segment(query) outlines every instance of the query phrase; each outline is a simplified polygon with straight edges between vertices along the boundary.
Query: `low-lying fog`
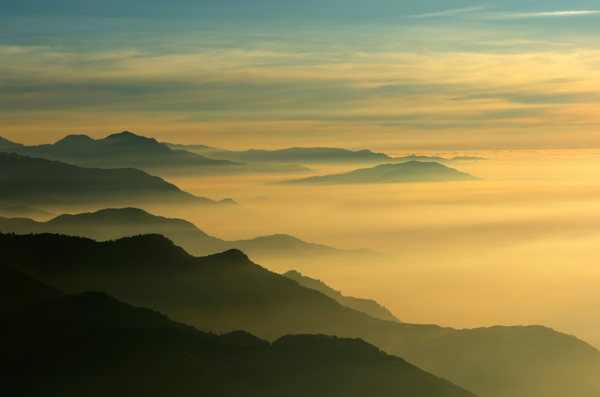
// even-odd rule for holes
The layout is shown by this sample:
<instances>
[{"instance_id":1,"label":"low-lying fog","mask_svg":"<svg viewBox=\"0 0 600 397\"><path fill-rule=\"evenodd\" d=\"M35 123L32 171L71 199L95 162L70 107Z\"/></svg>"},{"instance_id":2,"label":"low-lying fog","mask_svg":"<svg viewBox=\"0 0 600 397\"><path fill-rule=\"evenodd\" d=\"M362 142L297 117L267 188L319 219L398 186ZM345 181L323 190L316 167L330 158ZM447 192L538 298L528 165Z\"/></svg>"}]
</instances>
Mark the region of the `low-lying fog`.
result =
<instances>
[{"instance_id":1,"label":"low-lying fog","mask_svg":"<svg viewBox=\"0 0 600 397\"><path fill-rule=\"evenodd\" d=\"M600 348L600 155L600 151L569 151L509 151L454 153L419 153L449 157L460 155L486 157L485 161L447 163L452 167L485 180L473 182L315 186L276 185L271 182L287 179L281 175L269 178L243 177L169 180L188 192L214 199L232 198L243 205L238 208L226 207L218 210L194 211L184 208L147 208L156 214L187 219L209 234L226 239L245 239L267 234L286 233L308 241L346 249L367 248L391 255L393 259L376 263L333 263L329 261L291 262L283 258L259 263L276 272L285 272L293 267L304 274L321 280L345 294L377 300L404 322L431 323L461 328L497 325L540 324L573 334ZM324 165L318 169L321 174L353 170L358 166L336 167Z\"/></svg>"}]
</instances>

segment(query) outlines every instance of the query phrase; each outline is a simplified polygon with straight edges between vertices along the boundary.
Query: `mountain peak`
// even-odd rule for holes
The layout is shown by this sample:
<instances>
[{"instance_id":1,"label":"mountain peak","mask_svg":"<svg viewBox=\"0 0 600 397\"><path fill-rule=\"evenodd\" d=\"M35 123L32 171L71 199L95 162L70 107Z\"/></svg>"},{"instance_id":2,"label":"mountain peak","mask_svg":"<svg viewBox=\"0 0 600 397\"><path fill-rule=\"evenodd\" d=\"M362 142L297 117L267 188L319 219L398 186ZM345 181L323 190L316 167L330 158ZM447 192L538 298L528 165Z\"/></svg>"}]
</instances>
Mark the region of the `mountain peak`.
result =
<instances>
[{"instance_id":1,"label":"mountain peak","mask_svg":"<svg viewBox=\"0 0 600 397\"><path fill-rule=\"evenodd\" d=\"M124 138L141 137L141 136L135 134L128 131L122 131L124 132L112 134L105 138L106 139Z\"/></svg>"},{"instance_id":2,"label":"mountain peak","mask_svg":"<svg viewBox=\"0 0 600 397\"><path fill-rule=\"evenodd\" d=\"M118 144L116 145L126 144L126 145L131 143L137 145L141 144L145 144L154 147L159 147L166 151L170 151L170 149L164 145L160 144L156 139L143 136L132 133L128 131L123 131L123 132L110 135L105 138L99 141L108 144Z\"/></svg>"},{"instance_id":3,"label":"mountain peak","mask_svg":"<svg viewBox=\"0 0 600 397\"><path fill-rule=\"evenodd\" d=\"M229 250L219 253L207 256L207 258L210 258L214 264L221 266L244 265L252 264L253 263L245 253L238 249L229 249Z\"/></svg>"},{"instance_id":4,"label":"mountain peak","mask_svg":"<svg viewBox=\"0 0 600 397\"><path fill-rule=\"evenodd\" d=\"M94 141L92 138L86 135L80 134L71 134L73 135L68 135L62 139L54 143L53 146L74 145L88 144Z\"/></svg>"},{"instance_id":5,"label":"mountain peak","mask_svg":"<svg viewBox=\"0 0 600 397\"><path fill-rule=\"evenodd\" d=\"M0 137L0 149L5 149L20 148L24 146L23 144L13 142L4 138Z\"/></svg>"}]
</instances>

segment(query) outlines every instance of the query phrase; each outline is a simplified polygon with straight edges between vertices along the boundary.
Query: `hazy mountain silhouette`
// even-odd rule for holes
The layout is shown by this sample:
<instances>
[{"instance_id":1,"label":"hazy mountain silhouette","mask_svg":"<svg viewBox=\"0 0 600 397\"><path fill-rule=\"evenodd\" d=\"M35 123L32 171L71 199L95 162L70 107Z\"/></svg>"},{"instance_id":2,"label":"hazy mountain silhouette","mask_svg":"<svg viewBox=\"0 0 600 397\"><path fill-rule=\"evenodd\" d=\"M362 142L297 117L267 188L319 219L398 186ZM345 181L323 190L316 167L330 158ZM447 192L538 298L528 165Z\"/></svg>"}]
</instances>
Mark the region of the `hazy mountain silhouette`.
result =
<instances>
[{"instance_id":1,"label":"hazy mountain silhouette","mask_svg":"<svg viewBox=\"0 0 600 397\"><path fill-rule=\"evenodd\" d=\"M343 296L341 292L333 289L325 284L321 281L303 275L297 271L291 270L282 275L297 282L302 286L316 290L323 293L331 298L335 300L343 306L368 314L373 317L389 321L399 321L391 312L373 300L351 297L347 296Z\"/></svg>"},{"instance_id":2,"label":"hazy mountain silhouette","mask_svg":"<svg viewBox=\"0 0 600 397\"><path fill-rule=\"evenodd\" d=\"M23 205L12 205L0 203L0 216L11 217L16 217L39 218L45 218L47 219L53 216L53 214L42 210L30 207Z\"/></svg>"},{"instance_id":3,"label":"hazy mountain silhouette","mask_svg":"<svg viewBox=\"0 0 600 397\"><path fill-rule=\"evenodd\" d=\"M180 149L187 150L213 158L218 159L226 159L232 161L238 161L271 164L302 164L339 162L364 163L379 163L388 161L392 158L382 153L375 153L368 150L353 151L344 149L320 147L306 148L301 148L297 147L270 151L253 149L242 151L232 151L200 145L183 145L164 143L168 146L174 149Z\"/></svg>"},{"instance_id":4,"label":"hazy mountain silhouette","mask_svg":"<svg viewBox=\"0 0 600 397\"><path fill-rule=\"evenodd\" d=\"M99 203L127 205L155 202L178 204L213 204L217 202L206 198L197 197L183 191L160 178L132 168L122 169L83 168L60 162L12 154L0 153L0 200L7 203L53 205L77 205L89 203Z\"/></svg>"},{"instance_id":5,"label":"hazy mountain silhouette","mask_svg":"<svg viewBox=\"0 0 600 397\"><path fill-rule=\"evenodd\" d=\"M317 335L285 336L271 344L242 331L219 335L199 331L192 327L173 321L158 312L135 307L116 300L103 293L87 292L74 295L47 294L48 287L12 269L0 265L0 285L7 286L16 300L23 301L30 297L30 290L22 291L22 279L39 295L27 305L7 312L0 310L2 377L1 390L3 395L52 396L189 396L193 395L212 396L363 396L367 395L388 396L408 395L418 397L473 397L471 393L423 371L399 358L387 355L375 347L357 339L342 339Z\"/></svg>"},{"instance_id":6,"label":"hazy mountain silhouette","mask_svg":"<svg viewBox=\"0 0 600 397\"><path fill-rule=\"evenodd\" d=\"M247 240L227 241L208 235L191 223L184 220L156 216L136 208L123 208L119 209L106 209L94 212L71 215L61 215L46 222L36 222L29 219L9 219L0 217L0 231L6 233L26 234L31 233L55 233L92 238L96 240L107 240L151 233L164 235L193 255L208 255L231 249L240 249L255 258L288 257L300 260L317 257L324 257L378 259L388 259L385 255L365 249L353 250L340 250L319 244L309 243L288 235L269 235Z\"/></svg>"},{"instance_id":7,"label":"hazy mountain silhouette","mask_svg":"<svg viewBox=\"0 0 600 397\"><path fill-rule=\"evenodd\" d=\"M267 164L310 164L341 163L376 164L405 162L415 160L423 161L446 162L474 160L483 160L478 157L457 157L449 159L440 157L418 156L413 155L400 157L392 157L382 153L378 153L367 150L352 151L346 149L322 147L314 147L304 148L298 147L275 150L252 149L243 151L232 151L201 145L184 145L168 143L163 143L173 149L189 151L215 159Z\"/></svg>"},{"instance_id":8,"label":"hazy mountain silhouette","mask_svg":"<svg viewBox=\"0 0 600 397\"><path fill-rule=\"evenodd\" d=\"M409 161L409 162L397 164L383 164L372 168L360 169L348 173L322 176L315 176L307 178L284 182L286 184L359 184L382 183L436 182L447 181L466 181L479 179L470 175L434 162Z\"/></svg>"},{"instance_id":9,"label":"hazy mountain silhouette","mask_svg":"<svg viewBox=\"0 0 600 397\"><path fill-rule=\"evenodd\" d=\"M273 340L290 333L337 335L341 337L360 338L391 354L400 356L424 369L469 389L483 397L563 397L567 395L582 397L597 397L600 393L600 352L577 338L542 327L497 327L468 330L458 330L430 325L407 324L381 320L343 306L323 293L301 286L297 282L264 269L250 261L241 251L233 250L202 258L193 257L161 236L149 235L99 243L88 239L46 234L25 236L0 234L0 260L71 293L89 290L100 290L131 304L148 307L166 313L175 320L189 323L200 329L222 332L243 329L262 338Z\"/></svg>"},{"instance_id":10,"label":"hazy mountain silhouette","mask_svg":"<svg viewBox=\"0 0 600 397\"><path fill-rule=\"evenodd\" d=\"M0 137L0 150L10 149L14 149L24 147L24 145L10 141L4 138Z\"/></svg>"},{"instance_id":11,"label":"hazy mountain silhouette","mask_svg":"<svg viewBox=\"0 0 600 397\"><path fill-rule=\"evenodd\" d=\"M192 174L205 175L234 174L250 172L310 172L308 168L297 166L280 167L251 165L225 160L214 160L198 154L183 150L174 150L152 138L148 138L125 131L121 133L111 135L103 139L95 140L85 135L70 135L52 144L47 144L36 146L10 147L3 149L0 145L0 150L6 150L23 155L61 161L71 164L86 167L115 168L135 168L159 175L172 174Z\"/></svg>"}]
</instances>

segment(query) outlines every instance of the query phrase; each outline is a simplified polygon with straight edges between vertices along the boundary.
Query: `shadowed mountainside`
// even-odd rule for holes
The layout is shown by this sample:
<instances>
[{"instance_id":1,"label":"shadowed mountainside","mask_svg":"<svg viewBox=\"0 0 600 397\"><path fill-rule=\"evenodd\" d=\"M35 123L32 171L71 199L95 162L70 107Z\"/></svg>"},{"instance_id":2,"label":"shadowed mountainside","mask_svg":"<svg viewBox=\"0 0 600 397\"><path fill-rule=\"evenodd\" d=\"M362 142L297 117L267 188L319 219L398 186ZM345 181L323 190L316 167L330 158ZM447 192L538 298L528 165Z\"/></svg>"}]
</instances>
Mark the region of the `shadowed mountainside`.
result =
<instances>
[{"instance_id":1,"label":"shadowed mountainside","mask_svg":"<svg viewBox=\"0 0 600 397\"><path fill-rule=\"evenodd\" d=\"M291 270L282 275L297 282L301 285L308 288L316 290L323 293L331 298L335 300L343 306L368 314L373 317L388 321L399 321L389 310L372 300L343 296L341 292L333 289L325 284L320 280L313 279L303 275L297 271Z\"/></svg>"},{"instance_id":2,"label":"shadowed mountainside","mask_svg":"<svg viewBox=\"0 0 600 397\"><path fill-rule=\"evenodd\" d=\"M397 164L383 164L372 168L360 169L348 173L320 176L315 176L307 178L283 182L283 184L319 184L323 185L334 184L358 184L381 183L402 183L425 182L460 181L467 181L479 179L470 175L434 162L409 161L409 162Z\"/></svg>"},{"instance_id":3,"label":"shadowed mountainside","mask_svg":"<svg viewBox=\"0 0 600 397\"><path fill-rule=\"evenodd\" d=\"M158 177L152 176L142 171L130 168L120 169L83 168L60 162L12 154L0 153L0 200L8 204L47 205L79 205L93 203L128 205L157 202L176 204L214 204L218 202L202 197L197 197L182 191L177 187ZM224 199L225 203L233 201Z\"/></svg>"},{"instance_id":4,"label":"shadowed mountainside","mask_svg":"<svg viewBox=\"0 0 600 397\"><path fill-rule=\"evenodd\" d=\"M60 161L84 167L119 168L135 168L159 175L210 175L233 174L260 172L270 173L275 172L304 173L311 172L307 168L299 166L260 166L241 163L225 160L217 160L184 150L174 150L152 138L148 138L125 131L121 133L111 135L103 139L95 140L85 135L70 135L54 143L35 146L8 147L4 148L0 145L0 150L11 151L18 154Z\"/></svg>"},{"instance_id":5,"label":"shadowed mountainside","mask_svg":"<svg viewBox=\"0 0 600 397\"><path fill-rule=\"evenodd\" d=\"M423 161L445 162L482 160L482 158L474 157L457 157L450 159L440 157L418 156L413 155L400 157L392 157L382 153L376 153L369 150L352 151L338 148L316 147L304 148L298 147L275 150L252 149L243 151L232 151L201 145L184 145L168 143L163 143L172 149L185 150L216 159L266 164L315 164L338 163L369 164L396 163L405 162L414 160Z\"/></svg>"},{"instance_id":6,"label":"shadowed mountainside","mask_svg":"<svg viewBox=\"0 0 600 397\"><path fill-rule=\"evenodd\" d=\"M563 397L568 394L583 397L597 397L600 392L600 352L576 338L540 326L520 327L497 327L468 330L457 330L430 325L407 324L380 320L343 306L322 293L300 286L297 282L269 271L251 262L241 251L233 250L202 258L194 258L162 236L148 235L100 243L88 239L54 235L14 235L0 234L0 260L42 280L71 293L92 290L102 291L131 304L159 310L179 321L187 322L201 329L223 332L244 329L260 337L273 340L290 333L337 335L341 337L360 338L391 354L400 356L423 369L469 389L483 397Z\"/></svg>"},{"instance_id":7,"label":"shadowed mountainside","mask_svg":"<svg viewBox=\"0 0 600 397\"><path fill-rule=\"evenodd\" d=\"M64 294L61 291L51 286L41 283L34 278L26 275L14 268L7 266L2 262L0 262L0 313L16 312L23 309L40 300L58 297Z\"/></svg>"},{"instance_id":8,"label":"shadowed mountainside","mask_svg":"<svg viewBox=\"0 0 600 397\"><path fill-rule=\"evenodd\" d=\"M264 259L284 256L300 260L315 257L335 257L339 258L350 257L368 259L388 259L385 255L364 249L349 251L341 250L318 244L308 243L291 236L282 234L258 237L250 240L226 241L206 234L191 223L181 219L174 219L156 216L135 208L123 208L119 209L106 209L94 212L71 215L61 215L46 222L36 222L29 219L19 218L13 219L0 217L0 231L6 233L26 234L31 233L55 233L92 238L96 240L107 240L152 233L164 235L193 255L208 255L231 249L239 249L256 258Z\"/></svg>"},{"instance_id":9,"label":"shadowed mountainside","mask_svg":"<svg viewBox=\"0 0 600 397\"><path fill-rule=\"evenodd\" d=\"M471 393L423 371L399 358L391 356L358 339L342 339L317 335L285 336L271 344L242 331L219 335L199 331L192 327L172 321L158 312L134 307L116 300L103 293L86 292L75 295L61 296L57 290L37 282L13 269L0 265L0 284L11 292L11 298L20 302L29 299L29 305L7 311L0 310L0 324L4 333L0 343L2 374L1 390L5 395L18 396L180 396L200 395L207 396L363 396L368 395L387 396L410 395L416 397L474 397ZM25 279L28 289L21 288Z\"/></svg>"},{"instance_id":10,"label":"shadowed mountainside","mask_svg":"<svg viewBox=\"0 0 600 397\"><path fill-rule=\"evenodd\" d=\"M13 149L21 148L25 146L24 145L10 141L4 138L0 137L0 150Z\"/></svg>"}]
</instances>

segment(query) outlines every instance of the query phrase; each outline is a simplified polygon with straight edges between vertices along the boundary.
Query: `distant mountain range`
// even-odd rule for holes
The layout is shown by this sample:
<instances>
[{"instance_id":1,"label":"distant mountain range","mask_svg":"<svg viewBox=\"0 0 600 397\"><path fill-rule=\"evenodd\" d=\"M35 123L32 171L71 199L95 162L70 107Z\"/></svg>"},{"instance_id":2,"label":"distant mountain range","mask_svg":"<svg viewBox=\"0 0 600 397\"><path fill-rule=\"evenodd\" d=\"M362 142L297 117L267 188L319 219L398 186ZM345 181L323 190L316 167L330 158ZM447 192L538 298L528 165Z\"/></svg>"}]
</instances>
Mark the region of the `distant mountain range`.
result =
<instances>
[{"instance_id":1,"label":"distant mountain range","mask_svg":"<svg viewBox=\"0 0 600 397\"><path fill-rule=\"evenodd\" d=\"M347 173L341 174L318 176L284 182L284 184L318 184L322 185L337 184L363 184L386 183L402 183L456 181L469 181L479 179L470 175L434 162L409 161L409 162L397 164L383 164L372 168L360 169Z\"/></svg>"},{"instance_id":2,"label":"distant mountain range","mask_svg":"<svg viewBox=\"0 0 600 397\"><path fill-rule=\"evenodd\" d=\"M125 131L121 133L111 135L103 139L95 140L85 135L70 135L52 144L47 144L36 146L18 146L0 143L0 151L13 152L22 155L60 161L84 167L117 168L134 168L142 170L158 175L210 175L256 173L311 173L310 169L300 166L271 166L246 164L225 160L217 160L183 150L174 150L152 138L148 138Z\"/></svg>"},{"instance_id":3,"label":"distant mountain range","mask_svg":"<svg viewBox=\"0 0 600 397\"><path fill-rule=\"evenodd\" d=\"M376 153L369 150L352 151L347 149L319 147L302 148L298 147L275 150L252 149L243 151L232 151L201 145L187 145L163 143L171 148L178 150L185 150L216 159L264 164L308 164L343 163L366 164L397 163L416 160L421 161L446 162L485 160L480 157L460 157L448 158L410 155L402 157L392 157L382 153Z\"/></svg>"},{"instance_id":4,"label":"distant mountain range","mask_svg":"<svg viewBox=\"0 0 600 397\"><path fill-rule=\"evenodd\" d=\"M267 340L275 340L286 334L323 334L362 339L389 353L402 357L421 368L473 391L482 397L563 397L569 395L581 397L597 397L600 393L600 352L576 338L540 326L520 327L497 327L463 330L380 320L343 306L323 293L307 288L288 278L271 272L253 263L241 251L233 250L202 258L192 257L164 237L156 235L139 236L101 243L83 238L47 234L23 235L0 234L0 261L70 293L93 290L105 292L124 302L161 311L177 321L186 322L200 329L224 332L242 329Z\"/></svg>"},{"instance_id":5,"label":"distant mountain range","mask_svg":"<svg viewBox=\"0 0 600 397\"><path fill-rule=\"evenodd\" d=\"M0 317L2 362L1 389L5 396L145 396L152 397L174 396L300 397L309 396L336 397L377 395L388 396L409 395L413 397L475 397L472 393L423 371L399 358L387 355L375 347L357 339L343 339L318 335L284 336L271 344L241 330L221 335L202 332L184 324L175 322L158 312L129 305L118 301L103 293L89 292L65 296L57 289L40 283L15 269L0 264Z\"/></svg>"},{"instance_id":6,"label":"distant mountain range","mask_svg":"<svg viewBox=\"0 0 600 397\"><path fill-rule=\"evenodd\" d=\"M23 234L55 233L73 236L80 236L102 241L111 240L143 234L159 234L164 235L189 252L195 255L208 255L232 249L241 249L257 260L273 257L278 258L285 257L300 261L318 257L342 260L352 257L367 260L388 259L382 254L367 250L344 251L318 244L308 243L288 235L278 235L264 236L249 240L228 241L210 236L185 220L168 218L152 215L140 209L131 208L107 209L95 212L72 215L61 215L46 222L38 222L25 218L8 218L0 217L0 232ZM389 311L370 300L342 296L340 292L334 290L319 281L305 277L294 271L284 274L307 287L318 290L335 299L342 305L367 313L374 317L394 321L398 321Z\"/></svg>"},{"instance_id":7,"label":"distant mountain range","mask_svg":"<svg viewBox=\"0 0 600 397\"><path fill-rule=\"evenodd\" d=\"M164 235L194 255L208 255L232 249L241 249L256 260L280 259L284 258L300 262L317 258L333 258L342 260L350 258L368 260L389 260L387 256L373 251L362 249L348 251L337 249L323 245L305 242L292 236L281 234L277 235L263 236L248 240L227 241L208 235L191 223L181 219L175 219L156 216L136 208L122 208L120 209L106 209L94 212L71 215L61 215L46 222L37 222L30 219L0 217L0 231L6 233L28 234L33 233L55 233L86 237L101 241L152 233Z\"/></svg>"},{"instance_id":8,"label":"distant mountain range","mask_svg":"<svg viewBox=\"0 0 600 397\"><path fill-rule=\"evenodd\" d=\"M299 271L291 270L282 275L297 282L301 285L308 288L316 290L323 293L329 297L335 300L343 306L368 314L373 317L388 321L399 321L389 310L372 300L343 296L341 292L333 289L325 284L321 281L302 275Z\"/></svg>"},{"instance_id":9,"label":"distant mountain range","mask_svg":"<svg viewBox=\"0 0 600 397\"><path fill-rule=\"evenodd\" d=\"M23 205L12 205L0 203L0 216L3 216L12 218L16 217L35 218L43 218L47 219L53 217L54 215L48 212L38 209L30 207Z\"/></svg>"},{"instance_id":10,"label":"distant mountain range","mask_svg":"<svg viewBox=\"0 0 600 397\"><path fill-rule=\"evenodd\" d=\"M101 203L109 205L136 205L155 202L178 204L215 204L216 202L207 198L197 197L183 191L160 178L132 168L118 169L83 168L60 162L14 154L0 153L0 201L12 205L74 205L74 206L92 203ZM231 200L225 200L220 203L231 203Z\"/></svg>"},{"instance_id":11,"label":"distant mountain range","mask_svg":"<svg viewBox=\"0 0 600 397\"><path fill-rule=\"evenodd\" d=\"M364 164L401 163L413 161L446 163L451 162L484 160L479 157L460 157L448 158L412 155L401 157L394 157L366 150L353 151L344 149L323 147L303 148L296 147L277 150L260 150L232 151L200 145L184 145L161 142L125 131L96 140L84 135L70 135L52 144L45 144L34 146L26 146L0 137L0 151L34 157L60 161L84 167L117 168L137 168L160 176L175 175L230 175L252 173L310 173L315 172L302 165L323 164Z\"/></svg>"}]
</instances>

